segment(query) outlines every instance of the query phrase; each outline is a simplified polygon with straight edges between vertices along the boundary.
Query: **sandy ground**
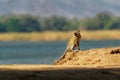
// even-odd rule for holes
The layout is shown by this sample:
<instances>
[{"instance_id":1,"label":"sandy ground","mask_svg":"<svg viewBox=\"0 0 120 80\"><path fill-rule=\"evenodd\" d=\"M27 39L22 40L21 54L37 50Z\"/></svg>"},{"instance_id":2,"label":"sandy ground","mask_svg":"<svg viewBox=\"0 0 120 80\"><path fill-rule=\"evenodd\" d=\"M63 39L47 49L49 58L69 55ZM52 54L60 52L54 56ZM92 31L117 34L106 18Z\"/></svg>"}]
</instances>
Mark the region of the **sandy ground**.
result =
<instances>
[{"instance_id":1,"label":"sandy ground","mask_svg":"<svg viewBox=\"0 0 120 80\"><path fill-rule=\"evenodd\" d=\"M61 59L58 59L55 63L54 61L54 65L35 65L18 64L4 65L0 65L0 80L120 80L120 47L117 47L113 48L105 48L97 49L83 50L79 51L69 52Z\"/></svg>"},{"instance_id":2,"label":"sandy ground","mask_svg":"<svg viewBox=\"0 0 120 80\"><path fill-rule=\"evenodd\" d=\"M120 80L120 66L83 66L67 65L24 65L20 64L22 65L1 65L0 68L0 80Z\"/></svg>"},{"instance_id":3,"label":"sandy ground","mask_svg":"<svg viewBox=\"0 0 120 80\"><path fill-rule=\"evenodd\" d=\"M120 65L120 47L109 47L105 48L101 48L95 49L83 50L75 51L67 52L63 58L57 60L54 64L59 65L72 65L87 66L107 66L105 65L109 66L116 65Z\"/></svg>"}]
</instances>

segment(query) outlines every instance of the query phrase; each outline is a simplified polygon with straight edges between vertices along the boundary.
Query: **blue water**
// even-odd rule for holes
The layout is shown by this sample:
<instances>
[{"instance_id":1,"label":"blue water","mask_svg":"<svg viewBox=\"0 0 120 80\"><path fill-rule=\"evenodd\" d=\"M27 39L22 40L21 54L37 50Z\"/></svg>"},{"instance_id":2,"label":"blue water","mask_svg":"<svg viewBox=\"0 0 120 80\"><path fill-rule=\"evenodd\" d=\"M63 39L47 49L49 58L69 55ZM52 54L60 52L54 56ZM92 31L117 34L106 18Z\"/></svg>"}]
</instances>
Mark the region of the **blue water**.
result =
<instances>
[{"instance_id":1,"label":"blue water","mask_svg":"<svg viewBox=\"0 0 120 80\"><path fill-rule=\"evenodd\" d=\"M54 62L54 60L55 60L64 52L66 45L66 41L62 41L48 42L36 42L20 41L15 41L17 42L13 41L15 42L0 42L0 64L50 64ZM93 48L112 47L115 46L120 46L120 40L110 40L94 41L87 41L83 40L85 41L81 41L80 46L82 50Z\"/></svg>"}]
</instances>

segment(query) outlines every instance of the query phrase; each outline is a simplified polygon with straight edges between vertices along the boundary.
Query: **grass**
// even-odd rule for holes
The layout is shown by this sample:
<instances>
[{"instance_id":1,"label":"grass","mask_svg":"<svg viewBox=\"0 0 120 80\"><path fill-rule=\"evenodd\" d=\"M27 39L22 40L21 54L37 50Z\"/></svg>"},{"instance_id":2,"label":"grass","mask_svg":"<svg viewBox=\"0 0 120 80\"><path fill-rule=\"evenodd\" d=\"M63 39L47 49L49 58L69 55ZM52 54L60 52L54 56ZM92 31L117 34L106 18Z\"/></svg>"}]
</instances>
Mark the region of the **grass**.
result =
<instances>
[{"instance_id":1,"label":"grass","mask_svg":"<svg viewBox=\"0 0 120 80\"><path fill-rule=\"evenodd\" d=\"M0 36L0 41L16 41L20 40L35 41L49 41L62 40L66 40L72 36L72 34L74 31L61 32L59 31L47 31L45 32L38 32L24 33L1 33ZM85 40L100 40L104 39L107 40L111 39L120 40L119 34L120 36L120 31L118 30L111 30L113 31L107 30L99 30L97 31L81 31L82 39Z\"/></svg>"}]
</instances>

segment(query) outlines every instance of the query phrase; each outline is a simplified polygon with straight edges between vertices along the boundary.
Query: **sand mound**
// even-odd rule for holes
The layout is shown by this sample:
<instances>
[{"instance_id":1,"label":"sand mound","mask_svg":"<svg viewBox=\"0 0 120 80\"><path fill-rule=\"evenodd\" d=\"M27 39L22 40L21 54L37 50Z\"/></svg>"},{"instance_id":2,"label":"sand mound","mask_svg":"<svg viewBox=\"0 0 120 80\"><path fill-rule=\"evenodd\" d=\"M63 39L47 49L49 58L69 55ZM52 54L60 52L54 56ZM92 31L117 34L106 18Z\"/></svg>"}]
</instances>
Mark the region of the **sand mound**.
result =
<instances>
[{"instance_id":1,"label":"sand mound","mask_svg":"<svg viewBox=\"0 0 120 80\"><path fill-rule=\"evenodd\" d=\"M112 65L110 66L115 65L120 65L120 47L115 47L111 48L104 48L94 49L86 50L74 51L66 53L65 57L63 59L55 61L54 64L57 65L87 65L85 66L89 65L87 66L95 65L99 66Z\"/></svg>"}]
</instances>

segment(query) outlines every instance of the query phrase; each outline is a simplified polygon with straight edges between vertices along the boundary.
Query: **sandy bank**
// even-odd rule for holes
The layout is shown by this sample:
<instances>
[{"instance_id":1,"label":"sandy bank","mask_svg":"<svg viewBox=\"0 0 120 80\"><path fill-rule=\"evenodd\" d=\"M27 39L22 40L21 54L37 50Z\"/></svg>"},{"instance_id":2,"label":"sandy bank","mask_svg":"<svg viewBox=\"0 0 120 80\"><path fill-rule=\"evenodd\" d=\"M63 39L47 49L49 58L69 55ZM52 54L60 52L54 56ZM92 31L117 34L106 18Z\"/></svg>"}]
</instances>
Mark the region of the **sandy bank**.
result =
<instances>
[{"instance_id":1,"label":"sandy bank","mask_svg":"<svg viewBox=\"0 0 120 80\"><path fill-rule=\"evenodd\" d=\"M113 48L107 48L95 49L85 50L70 52L67 53L64 58L60 60L58 58L57 62L54 63L57 65L36 65L18 64L4 65L0 65L0 80L120 80L120 47L115 47Z\"/></svg>"},{"instance_id":2,"label":"sandy bank","mask_svg":"<svg viewBox=\"0 0 120 80\"><path fill-rule=\"evenodd\" d=\"M74 65L85 66L83 65L90 66L104 66L108 65L109 66L116 65L120 65L120 47L112 47L114 48L110 47L112 48L104 48L94 49L84 50L74 51L66 53L65 57L59 60L59 59L53 64L60 65Z\"/></svg>"},{"instance_id":3,"label":"sandy bank","mask_svg":"<svg viewBox=\"0 0 120 80\"><path fill-rule=\"evenodd\" d=\"M69 65L71 66L67 65L24 65L20 64L22 65L1 65L0 68L0 80L119 80L120 78L120 66L101 66L97 67L95 66L93 67L94 66L87 67L89 66L84 66L80 67L82 66Z\"/></svg>"},{"instance_id":4,"label":"sandy bank","mask_svg":"<svg viewBox=\"0 0 120 80\"><path fill-rule=\"evenodd\" d=\"M23 40L27 41L25 40L30 41L52 41L61 40L65 40L69 39L72 35L72 34L74 31L63 32L57 31L47 31L45 32L39 32L23 33L0 33L0 41L16 41ZM82 39L85 40L108 40L112 39L116 40L120 40L120 37L117 35L120 35L120 31L118 30L99 30L97 31L81 31Z\"/></svg>"}]
</instances>

